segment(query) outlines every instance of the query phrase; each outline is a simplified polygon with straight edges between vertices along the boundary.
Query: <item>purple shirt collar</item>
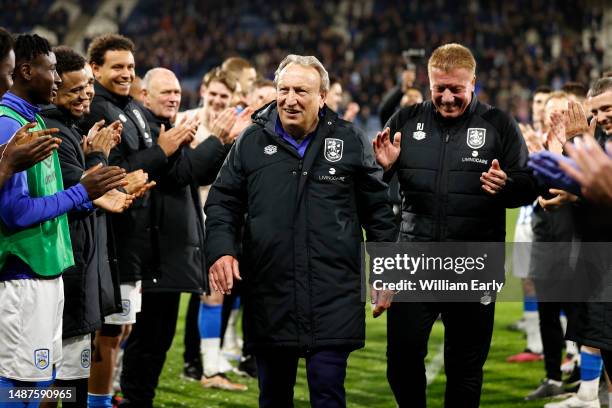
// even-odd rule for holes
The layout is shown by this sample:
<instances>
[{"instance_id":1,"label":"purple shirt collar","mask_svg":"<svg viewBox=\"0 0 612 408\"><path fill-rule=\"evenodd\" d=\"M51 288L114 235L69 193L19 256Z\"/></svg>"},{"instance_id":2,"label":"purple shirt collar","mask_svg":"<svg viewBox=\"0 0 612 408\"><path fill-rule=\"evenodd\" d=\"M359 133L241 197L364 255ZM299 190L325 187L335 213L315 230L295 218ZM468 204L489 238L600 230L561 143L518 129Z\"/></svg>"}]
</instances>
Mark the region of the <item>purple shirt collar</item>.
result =
<instances>
[{"instance_id":1,"label":"purple shirt collar","mask_svg":"<svg viewBox=\"0 0 612 408\"><path fill-rule=\"evenodd\" d=\"M318 126L313 132L309 134L298 144L293 136L287 133L282 126L279 115L276 120L275 130L276 134L282 138L295 148L299 156L303 158L306 150L313 138L316 133ZM319 119L323 118L325 112L322 108L319 112Z\"/></svg>"},{"instance_id":2,"label":"purple shirt collar","mask_svg":"<svg viewBox=\"0 0 612 408\"><path fill-rule=\"evenodd\" d=\"M36 106L31 104L23 99L17 96L9 91L4 94L0 103L5 106L9 107L18 113L26 119L31 122L35 122L35 115L40 112L40 108Z\"/></svg>"}]
</instances>

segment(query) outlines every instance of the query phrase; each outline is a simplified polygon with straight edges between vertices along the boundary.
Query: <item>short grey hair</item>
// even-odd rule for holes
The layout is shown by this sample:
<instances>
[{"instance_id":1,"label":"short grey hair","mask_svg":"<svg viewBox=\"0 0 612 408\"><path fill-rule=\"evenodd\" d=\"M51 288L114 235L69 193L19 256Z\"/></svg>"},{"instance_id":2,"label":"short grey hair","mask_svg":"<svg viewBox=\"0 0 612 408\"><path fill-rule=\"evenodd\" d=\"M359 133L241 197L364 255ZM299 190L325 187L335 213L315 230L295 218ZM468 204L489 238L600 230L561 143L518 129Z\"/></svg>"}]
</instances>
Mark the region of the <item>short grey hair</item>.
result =
<instances>
[{"instance_id":1,"label":"short grey hair","mask_svg":"<svg viewBox=\"0 0 612 408\"><path fill-rule=\"evenodd\" d=\"M612 90L612 77L604 77L595 81L595 82L590 89L587 96L590 97L595 97L608 91Z\"/></svg>"},{"instance_id":2,"label":"short grey hair","mask_svg":"<svg viewBox=\"0 0 612 408\"><path fill-rule=\"evenodd\" d=\"M154 76L158 74L165 73L172 74L175 78L176 76L173 71L170 70L162 67L157 67L148 70L142 79L142 83L141 85L142 89L149 91L150 86L153 78L154 78Z\"/></svg>"},{"instance_id":3,"label":"short grey hair","mask_svg":"<svg viewBox=\"0 0 612 408\"><path fill-rule=\"evenodd\" d=\"M277 86L280 74L284 68L293 63L299 65L316 69L319 74L321 81L320 92L328 92L330 87L330 81L328 73L320 61L314 56L305 56L293 54L290 54L282 60L275 72L274 79L274 85Z\"/></svg>"}]
</instances>

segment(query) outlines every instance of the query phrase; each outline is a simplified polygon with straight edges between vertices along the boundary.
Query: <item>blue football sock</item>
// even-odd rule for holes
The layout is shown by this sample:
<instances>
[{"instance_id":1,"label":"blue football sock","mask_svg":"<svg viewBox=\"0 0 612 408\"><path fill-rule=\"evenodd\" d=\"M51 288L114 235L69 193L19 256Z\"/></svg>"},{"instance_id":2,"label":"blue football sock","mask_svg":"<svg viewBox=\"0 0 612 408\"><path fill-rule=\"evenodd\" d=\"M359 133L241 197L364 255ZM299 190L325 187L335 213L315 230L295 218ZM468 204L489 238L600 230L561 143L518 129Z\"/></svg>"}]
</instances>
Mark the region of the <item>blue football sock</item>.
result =
<instances>
[{"instance_id":1,"label":"blue football sock","mask_svg":"<svg viewBox=\"0 0 612 408\"><path fill-rule=\"evenodd\" d=\"M20 381L3 377L0 377L0 388L32 387L42 389L50 387L53 383L54 379L47 381L34 382L30 382ZM32 401L30 402L0 402L0 408L38 408L41 401ZM53 377L55 377L55 369L53 372ZM4 392L3 395L5 397L7 396Z\"/></svg>"},{"instance_id":2,"label":"blue football sock","mask_svg":"<svg viewBox=\"0 0 612 408\"><path fill-rule=\"evenodd\" d=\"M585 351L580 352L581 357L580 372L582 381L589 381L594 379L599 378L602 368L602 364L603 364L601 356L598 354L592 354Z\"/></svg>"},{"instance_id":3,"label":"blue football sock","mask_svg":"<svg viewBox=\"0 0 612 408\"><path fill-rule=\"evenodd\" d=\"M199 321L198 323L201 339L213 338L219 338L221 334L222 310L222 305L209 305L202 303L200 304Z\"/></svg>"},{"instance_id":4,"label":"blue football sock","mask_svg":"<svg viewBox=\"0 0 612 408\"><path fill-rule=\"evenodd\" d=\"M537 298L534 296L525 296L524 299L524 312L536 312L538 311Z\"/></svg>"},{"instance_id":5,"label":"blue football sock","mask_svg":"<svg viewBox=\"0 0 612 408\"><path fill-rule=\"evenodd\" d=\"M87 399L89 408L112 408L112 394L104 394L102 395L98 394L94 394L88 393L88 397Z\"/></svg>"}]
</instances>

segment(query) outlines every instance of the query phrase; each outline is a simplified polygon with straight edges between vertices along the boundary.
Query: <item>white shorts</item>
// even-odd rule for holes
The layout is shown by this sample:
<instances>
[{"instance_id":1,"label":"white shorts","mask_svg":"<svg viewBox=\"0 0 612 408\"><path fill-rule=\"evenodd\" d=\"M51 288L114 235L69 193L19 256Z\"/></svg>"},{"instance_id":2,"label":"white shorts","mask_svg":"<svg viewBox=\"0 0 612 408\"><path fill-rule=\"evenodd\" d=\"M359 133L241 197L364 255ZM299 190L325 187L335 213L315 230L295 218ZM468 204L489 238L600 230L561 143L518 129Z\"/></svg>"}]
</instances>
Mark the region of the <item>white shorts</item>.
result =
<instances>
[{"instance_id":1,"label":"white shorts","mask_svg":"<svg viewBox=\"0 0 612 408\"><path fill-rule=\"evenodd\" d=\"M54 365L62 359L62 318L64 302L63 281L61 277L53 279L20 279L0 282L0 376L16 380L32 382L47 381L52 379Z\"/></svg>"},{"instance_id":2,"label":"white shorts","mask_svg":"<svg viewBox=\"0 0 612 408\"><path fill-rule=\"evenodd\" d=\"M57 364L56 371L56 378L62 380L72 380L88 378L90 373L91 359L91 334L87 334L63 339L62 344L62 360Z\"/></svg>"},{"instance_id":3,"label":"white shorts","mask_svg":"<svg viewBox=\"0 0 612 408\"><path fill-rule=\"evenodd\" d=\"M142 300L141 287L141 281L137 281L135 282L129 282L120 285L121 296L122 312L116 313L105 317L104 324L112 324L119 325L134 324L136 321L136 313L140 312Z\"/></svg>"},{"instance_id":4,"label":"white shorts","mask_svg":"<svg viewBox=\"0 0 612 408\"><path fill-rule=\"evenodd\" d=\"M533 233L531 225L528 223L526 224L517 224L516 226L513 246L512 251L512 267L513 275L519 278L527 278L529 275L529 271Z\"/></svg>"}]
</instances>

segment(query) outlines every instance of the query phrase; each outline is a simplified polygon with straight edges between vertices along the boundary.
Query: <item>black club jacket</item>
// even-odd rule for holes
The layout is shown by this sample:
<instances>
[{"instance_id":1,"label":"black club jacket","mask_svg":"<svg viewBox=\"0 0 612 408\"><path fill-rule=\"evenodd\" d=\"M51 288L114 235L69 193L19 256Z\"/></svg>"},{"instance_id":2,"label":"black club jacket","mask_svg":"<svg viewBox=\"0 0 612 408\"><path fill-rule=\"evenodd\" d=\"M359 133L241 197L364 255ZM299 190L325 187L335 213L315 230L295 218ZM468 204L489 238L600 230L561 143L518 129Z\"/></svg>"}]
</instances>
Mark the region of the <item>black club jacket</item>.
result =
<instances>
[{"instance_id":1,"label":"black club jacket","mask_svg":"<svg viewBox=\"0 0 612 408\"><path fill-rule=\"evenodd\" d=\"M91 333L100 327L104 316L121 310L118 275L111 273L107 248L106 216L104 211L98 209L94 211L72 211L68 213L69 226L75 265L65 270L63 274L65 301L63 316L63 329L62 334L64 338ZM81 133L70 113L60 109L53 104L43 108L41 114L48 128L58 127L60 131L58 135L62 140L58 152L65 189L79 183L84 171L99 163L107 165L106 157L101 153L92 153L85 156L81 147Z\"/></svg>"},{"instance_id":2,"label":"black club jacket","mask_svg":"<svg viewBox=\"0 0 612 408\"><path fill-rule=\"evenodd\" d=\"M402 197L402 219L400 229L400 241L446 241L503 242L505 238L505 209L532 203L538 194L537 183L527 166L528 150L519 129L514 120L498 109L478 101L474 96L464 115L451 122L444 120L436 111L431 101L404 108L392 116L388 123L392 137L398 130L402 134L400 156L392 168L385 175L385 180L397 171ZM498 159L501 168L508 176L506 185L498 195L492 196L482 190L480 176L491 167L493 159Z\"/></svg>"},{"instance_id":3,"label":"black club jacket","mask_svg":"<svg viewBox=\"0 0 612 408\"><path fill-rule=\"evenodd\" d=\"M110 92L96 81L94 85L95 95L91 105L91 112L83 119L83 129L87 131L96 122L104 118L106 126L119 119L123 123L123 128L120 144L112 150L109 156L109 164L119 166L129 172L141 169L148 173L151 180L166 165L167 159L162 149L153 142L150 129L145 119L144 108L129 97L121 97ZM109 248L116 248L116 256L110 259L111 266L119 272L121 283L139 280L146 278L158 277L153 271L149 261L152 244L149 233L144 229L149 228L148 224L151 202L149 192L144 197L136 200L127 211L121 214L108 214L108 233Z\"/></svg>"},{"instance_id":4,"label":"black club jacket","mask_svg":"<svg viewBox=\"0 0 612 408\"><path fill-rule=\"evenodd\" d=\"M382 180L382 170L376 165L371 146L362 132L327 109L303 158L299 157L296 150L274 132L278 115L274 102L253 114L254 124L246 129L232 149L210 191L205 208L207 237L206 248L209 265L225 254L235 256L238 252L236 238L241 226L245 223L240 269L243 281L245 345L247 349L286 347L308 350L324 347L340 347L355 349L363 346L365 330L364 305L361 301L360 278L360 247L363 225L369 241L395 241L392 209L386 194L387 186Z\"/></svg>"},{"instance_id":5,"label":"black club jacket","mask_svg":"<svg viewBox=\"0 0 612 408\"><path fill-rule=\"evenodd\" d=\"M96 92L87 121L89 127L102 118L109 124L118 119L123 123L121 143L112 150L109 157L109 163L124 168L128 172L141 169L148 173L150 180L154 180L159 184L131 205L124 213L109 215L112 240L117 252L117 257L112 265L118 268L121 282L141 280L145 291L202 293L206 288L202 247L203 239L199 200L193 200L190 192L195 186L208 184L213 181L227 152L216 137L209 138L195 150L184 146L168 158L157 143L160 121L152 116L146 109L128 97L121 97L111 93L96 82L95 87Z\"/></svg>"},{"instance_id":6,"label":"black club jacket","mask_svg":"<svg viewBox=\"0 0 612 408\"><path fill-rule=\"evenodd\" d=\"M207 276L205 269L206 264L203 250L204 242L204 224L202 208L198 191L198 186L212 184L228 151L216 137L209 137L194 149L184 146L168 158L168 164L161 175L156 178L157 185L151 192L150 234L152 243L150 255L151 262L158 270L159 279L143 281L143 291L177 291L201 293L207 289ZM145 110L146 118L151 130L153 139L157 141L162 123L167 130L173 127L167 120L157 117L151 111Z\"/></svg>"}]
</instances>

